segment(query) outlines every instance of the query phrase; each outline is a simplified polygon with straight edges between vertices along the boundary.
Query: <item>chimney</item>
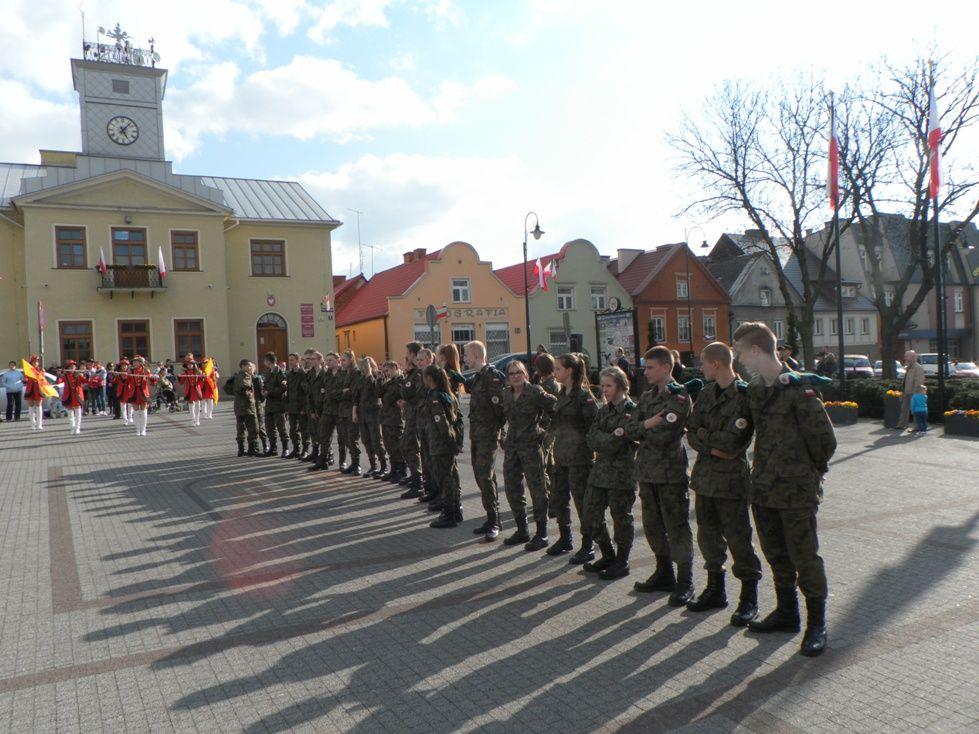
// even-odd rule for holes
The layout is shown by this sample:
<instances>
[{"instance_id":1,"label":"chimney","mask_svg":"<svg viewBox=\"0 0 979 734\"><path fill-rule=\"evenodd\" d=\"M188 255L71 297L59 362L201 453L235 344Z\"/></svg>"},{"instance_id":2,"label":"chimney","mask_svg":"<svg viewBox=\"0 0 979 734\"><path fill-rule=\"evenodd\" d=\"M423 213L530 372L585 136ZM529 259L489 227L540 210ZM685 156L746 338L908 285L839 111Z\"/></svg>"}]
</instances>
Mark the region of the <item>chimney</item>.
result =
<instances>
[{"instance_id":1,"label":"chimney","mask_svg":"<svg viewBox=\"0 0 979 734\"><path fill-rule=\"evenodd\" d=\"M619 273L624 272L638 256L642 254L643 251L639 249L620 249L617 250L617 260L618 258L617 268Z\"/></svg>"},{"instance_id":2,"label":"chimney","mask_svg":"<svg viewBox=\"0 0 979 734\"><path fill-rule=\"evenodd\" d=\"M417 248L403 254L404 263L409 263L424 259L426 256L426 248Z\"/></svg>"}]
</instances>

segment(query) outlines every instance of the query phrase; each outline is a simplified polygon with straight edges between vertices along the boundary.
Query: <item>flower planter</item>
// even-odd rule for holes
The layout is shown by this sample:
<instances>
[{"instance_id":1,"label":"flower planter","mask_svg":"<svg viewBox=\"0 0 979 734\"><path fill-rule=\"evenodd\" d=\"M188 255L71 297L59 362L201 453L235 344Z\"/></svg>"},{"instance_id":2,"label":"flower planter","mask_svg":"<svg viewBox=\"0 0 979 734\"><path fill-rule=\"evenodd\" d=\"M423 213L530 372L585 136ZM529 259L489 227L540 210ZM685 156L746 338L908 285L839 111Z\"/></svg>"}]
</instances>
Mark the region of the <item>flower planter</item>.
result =
<instances>
[{"instance_id":1,"label":"flower planter","mask_svg":"<svg viewBox=\"0 0 979 734\"><path fill-rule=\"evenodd\" d=\"M858 423L858 408L846 406L826 406L826 411L834 426L852 425Z\"/></svg>"},{"instance_id":2,"label":"flower planter","mask_svg":"<svg viewBox=\"0 0 979 734\"><path fill-rule=\"evenodd\" d=\"M953 415L944 415L944 431L946 435L979 437L979 419L964 415Z\"/></svg>"},{"instance_id":3,"label":"flower planter","mask_svg":"<svg viewBox=\"0 0 979 734\"><path fill-rule=\"evenodd\" d=\"M884 396L884 426L887 428L897 428L900 420L900 416L902 399L900 397L888 396Z\"/></svg>"}]
</instances>

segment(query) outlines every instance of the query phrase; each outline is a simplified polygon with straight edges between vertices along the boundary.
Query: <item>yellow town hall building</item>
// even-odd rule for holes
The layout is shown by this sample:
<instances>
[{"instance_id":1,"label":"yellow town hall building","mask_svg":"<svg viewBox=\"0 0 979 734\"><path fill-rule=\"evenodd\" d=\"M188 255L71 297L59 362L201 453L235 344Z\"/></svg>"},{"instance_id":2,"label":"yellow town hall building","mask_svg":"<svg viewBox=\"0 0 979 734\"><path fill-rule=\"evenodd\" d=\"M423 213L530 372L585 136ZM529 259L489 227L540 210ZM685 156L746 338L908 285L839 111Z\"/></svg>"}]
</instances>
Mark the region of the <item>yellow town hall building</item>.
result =
<instances>
[{"instance_id":1,"label":"yellow town hall building","mask_svg":"<svg viewBox=\"0 0 979 734\"><path fill-rule=\"evenodd\" d=\"M0 340L2 363L41 351L42 326L45 365L89 357L107 361L139 353L155 362L189 353L212 355L227 374L241 358L254 359L271 349L283 358L288 351L335 349L332 304L331 231L340 225L297 182L177 175L164 156L162 104L168 72L154 66L154 55L117 42L115 46L86 44L84 58L70 60L74 86L80 97L82 152L40 151L41 164L0 163ZM98 267L104 254L105 273Z\"/></svg>"}]
</instances>

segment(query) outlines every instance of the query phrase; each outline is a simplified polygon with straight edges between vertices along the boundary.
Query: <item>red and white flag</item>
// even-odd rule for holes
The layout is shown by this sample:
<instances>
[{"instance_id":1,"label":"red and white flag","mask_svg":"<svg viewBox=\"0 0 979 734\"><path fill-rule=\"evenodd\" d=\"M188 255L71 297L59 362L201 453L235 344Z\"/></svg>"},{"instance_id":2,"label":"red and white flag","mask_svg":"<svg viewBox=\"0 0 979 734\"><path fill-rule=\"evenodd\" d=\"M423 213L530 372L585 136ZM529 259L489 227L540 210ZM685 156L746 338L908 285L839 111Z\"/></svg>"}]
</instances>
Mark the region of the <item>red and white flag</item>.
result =
<instances>
[{"instance_id":1,"label":"red and white flag","mask_svg":"<svg viewBox=\"0 0 979 734\"><path fill-rule=\"evenodd\" d=\"M934 82L932 81L929 91L929 120L927 141L929 152L929 167L930 171L929 194L930 198L935 199L939 194L941 183L941 161L940 146L942 138L942 133L934 93Z\"/></svg>"},{"instance_id":2,"label":"red and white flag","mask_svg":"<svg viewBox=\"0 0 979 734\"><path fill-rule=\"evenodd\" d=\"M436 312L436 320L441 320L447 318L449 314L449 309L447 305L443 304Z\"/></svg>"},{"instance_id":3,"label":"red and white flag","mask_svg":"<svg viewBox=\"0 0 979 734\"><path fill-rule=\"evenodd\" d=\"M553 265L553 261L548 263L546 266L543 266L539 257L535 263L533 271L538 280L538 288L544 291L548 291L547 280L556 278L556 270Z\"/></svg>"},{"instance_id":4,"label":"red and white flag","mask_svg":"<svg viewBox=\"0 0 979 734\"><path fill-rule=\"evenodd\" d=\"M100 246L100 255L97 267L98 271L102 274L105 275L107 271L107 266L105 260L104 254L102 249Z\"/></svg>"},{"instance_id":5,"label":"red and white flag","mask_svg":"<svg viewBox=\"0 0 979 734\"><path fill-rule=\"evenodd\" d=\"M827 193L831 210L835 211L837 209L839 200L839 144L835 126L835 108L831 102L830 111L830 128L828 158L827 189Z\"/></svg>"},{"instance_id":6,"label":"red and white flag","mask_svg":"<svg viewBox=\"0 0 979 734\"><path fill-rule=\"evenodd\" d=\"M161 279L166 277L167 271L162 250L162 245L158 249L158 269Z\"/></svg>"}]
</instances>

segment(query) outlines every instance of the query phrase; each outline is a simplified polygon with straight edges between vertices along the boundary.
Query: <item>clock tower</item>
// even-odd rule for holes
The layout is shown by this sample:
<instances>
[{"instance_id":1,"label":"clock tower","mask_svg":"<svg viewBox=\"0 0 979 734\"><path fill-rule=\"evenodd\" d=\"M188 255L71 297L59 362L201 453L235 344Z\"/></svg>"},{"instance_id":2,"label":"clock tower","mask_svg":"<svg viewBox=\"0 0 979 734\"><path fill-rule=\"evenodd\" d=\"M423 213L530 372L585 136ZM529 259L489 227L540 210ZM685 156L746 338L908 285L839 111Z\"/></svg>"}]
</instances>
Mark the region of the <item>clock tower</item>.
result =
<instances>
[{"instance_id":1,"label":"clock tower","mask_svg":"<svg viewBox=\"0 0 979 734\"><path fill-rule=\"evenodd\" d=\"M80 99L82 153L91 156L153 160L164 161L164 147L162 121L162 104L168 71L155 66L158 56L154 51L152 38L148 50L134 48L125 32L118 25L107 33L100 27L98 43L84 43L84 59L71 59L73 82ZM115 43L102 43L102 34L106 36Z\"/></svg>"}]
</instances>

